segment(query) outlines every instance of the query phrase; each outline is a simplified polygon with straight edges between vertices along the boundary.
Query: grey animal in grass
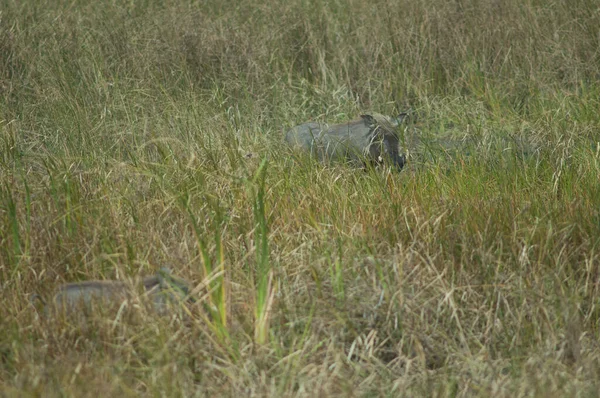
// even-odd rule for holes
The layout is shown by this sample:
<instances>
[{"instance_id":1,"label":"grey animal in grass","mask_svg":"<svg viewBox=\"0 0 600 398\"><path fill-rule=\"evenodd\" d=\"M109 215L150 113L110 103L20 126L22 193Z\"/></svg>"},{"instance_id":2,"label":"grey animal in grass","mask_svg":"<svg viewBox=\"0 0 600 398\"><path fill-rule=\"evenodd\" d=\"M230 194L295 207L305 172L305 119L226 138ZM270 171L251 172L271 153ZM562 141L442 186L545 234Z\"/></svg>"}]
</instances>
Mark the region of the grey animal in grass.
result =
<instances>
[{"instance_id":1,"label":"grey animal in grass","mask_svg":"<svg viewBox=\"0 0 600 398\"><path fill-rule=\"evenodd\" d=\"M344 160L356 166L365 166L367 162L374 164L379 164L388 161L400 171L403 167L406 161L405 155L400 153L398 129L407 116L406 112L401 114L396 119L376 113L362 115L359 119L345 123L329 126L325 124L314 122L304 123L293 128L286 133L285 140L291 147L304 150L315 156L322 162L332 160Z\"/></svg>"},{"instance_id":2,"label":"grey animal in grass","mask_svg":"<svg viewBox=\"0 0 600 398\"><path fill-rule=\"evenodd\" d=\"M84 281L86 282L70 283L60 286L51 301L47 303L38 295L33 295L31 299L34 305L36 300L42 302L44 306L44 313L47 317L53 313L62 312L66 314L73 314L81 310L86 311L99 304L112 305L121 304L132 296L132 286L124 282L116 281ZM145 294L149 297L151 304L156 312L163 315L168 313L168 305L175 302L194 301L189 295L189 283L183 279L173 276L168 268L162 267L156 275L144 278L142 282Z\"/></svg>"}]
</instances>

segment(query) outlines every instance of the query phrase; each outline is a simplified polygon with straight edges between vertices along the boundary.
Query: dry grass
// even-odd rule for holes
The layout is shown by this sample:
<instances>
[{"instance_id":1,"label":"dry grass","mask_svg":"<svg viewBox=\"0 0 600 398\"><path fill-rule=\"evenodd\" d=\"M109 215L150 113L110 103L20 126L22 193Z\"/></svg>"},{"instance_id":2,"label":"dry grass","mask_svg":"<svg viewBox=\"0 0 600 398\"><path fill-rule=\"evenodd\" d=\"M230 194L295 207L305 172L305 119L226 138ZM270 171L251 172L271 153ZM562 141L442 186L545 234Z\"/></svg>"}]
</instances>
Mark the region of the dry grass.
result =
<instances>
[{"instance_id":1,"label":"dry grass","mask_svg":"<svg viewBox=\"0 0 600 398\"><path fill-rule=\"evenodd\" d=\"M129 2L127 6L82 0L73 2L5 1L0 14L0 341L0 389L3 395L86 396L234 396L597 396L600 377L599 327L600 129L600 8L593 0L549 1L287 1ZM140 306L124 318L103 312L84 325L38 317L28 300L30 293L48 294L61 283L91 279L126 279L152 274L163 265L197 285L194 293L204 306L190 319L158 316ZM391 115L409 108L416 117L405 132L410 148L409 164L400 174L381 170L358 171L339 165L325 167L292 154L282 143L285 129L308 120L345 121L368 109Z\"/></svg>"}]
</instances>

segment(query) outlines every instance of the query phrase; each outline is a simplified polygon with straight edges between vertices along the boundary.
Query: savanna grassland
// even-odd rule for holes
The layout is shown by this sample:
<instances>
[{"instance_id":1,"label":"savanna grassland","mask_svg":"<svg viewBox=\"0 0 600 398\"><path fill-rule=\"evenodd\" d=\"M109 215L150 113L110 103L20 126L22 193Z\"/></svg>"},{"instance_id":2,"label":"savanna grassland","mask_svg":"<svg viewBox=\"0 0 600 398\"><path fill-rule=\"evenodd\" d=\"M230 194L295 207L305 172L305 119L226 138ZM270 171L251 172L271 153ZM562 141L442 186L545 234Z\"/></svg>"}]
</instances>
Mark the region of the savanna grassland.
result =
<instances>
[{"instance_id":1,"label":"savanna grassland","mask_svg":"<svg viewBox=\"0 0 600 398\"><path fill-rule=\"evenodd\" d=\"M595 0L404 0L173 1L3 0L0 11L0 396L430 396L533 397L598 396L600 383L600 3ZM90 316L85 324L39 316L29 299L34 292L47 298L59 284L90 279L130 280L155 273L162 265L194 283L198 305L188 314L162 317L133 304L127 315ZM284 131L309 119L339 124L369 110L391 115L410 110L410 122L402 128L410 161L400 173L383 168L357 170L340 163L326 166L291 151L283 142ZM456 142L452 151L412 142Z\"/></svg>"}]
</instances>

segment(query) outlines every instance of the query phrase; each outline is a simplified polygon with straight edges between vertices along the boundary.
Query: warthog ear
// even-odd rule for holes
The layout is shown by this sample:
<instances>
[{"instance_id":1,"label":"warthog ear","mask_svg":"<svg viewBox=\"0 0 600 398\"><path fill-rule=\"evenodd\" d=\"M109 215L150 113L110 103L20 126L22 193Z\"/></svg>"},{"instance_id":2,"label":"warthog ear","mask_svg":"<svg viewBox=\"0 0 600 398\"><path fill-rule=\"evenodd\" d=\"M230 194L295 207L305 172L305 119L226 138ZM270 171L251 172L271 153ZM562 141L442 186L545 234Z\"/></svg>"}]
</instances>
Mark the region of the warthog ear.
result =
<instances>
[{"instance_id":1,"label":"warthog ear","mask_svg":"<svg viewBox=\"0 0 600 398\"><path fill-rule=\"evenodd\" d=\"M360 115L362 119L364 119L366 123L370 126L377 124L376 119L372 116L374 115L366 114L362 114L364 115Z\"/></svg>"},{"instance_id":2,"label":"warthog ear","mask_svg":"<svg viewBox=\"0 0 600 398\"><path fill-rule=\"evenodd\" d=\"M397 117L392 119L391 122L394 126L394 127L398 127L400 125L409 117L408 113L404 112L401 112Z\"/></svg>"},{"instance_id":3,"label":"warthog ear","mask_svg":"<svg viewBox=\"0 0 600 398\"><path fill-rule=\"evenodd\" d=\"M29 296L30 303L38 312L44 305L45 307L46 303L44 299L38 294L34 293Z\"/></svg>"},{"instance_id":4,"label":"warthog ear","mask_svg":"<svg viewBox=\"0 0 600 398\"><path fill-rule=\"evenodd\" d=\"M166 267L161 267L157 273L156 276L158 280L160 288L164 290L169 288L169 283L171 279L172 278L170 269Z\"/></svg>"}]
</instances>

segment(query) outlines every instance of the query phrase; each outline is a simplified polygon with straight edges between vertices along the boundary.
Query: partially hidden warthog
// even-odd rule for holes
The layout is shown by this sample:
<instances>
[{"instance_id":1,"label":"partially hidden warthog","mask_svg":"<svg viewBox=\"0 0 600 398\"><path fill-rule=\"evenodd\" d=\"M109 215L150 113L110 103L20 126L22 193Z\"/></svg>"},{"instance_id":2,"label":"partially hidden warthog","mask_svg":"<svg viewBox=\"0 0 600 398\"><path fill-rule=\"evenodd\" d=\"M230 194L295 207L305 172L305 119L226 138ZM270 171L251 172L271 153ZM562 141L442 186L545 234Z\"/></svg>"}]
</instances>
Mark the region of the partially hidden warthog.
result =
<instances>
[{"instance_id":1,"label":"partially hidden warthog","mask_svg":"<svg viewBox=\"0 0 600 398\"><path fill-rule=\"evenodd\" d=\"M399 170L403 168L406 160L405 155L400 153L399 144L398 128L408 114L402 113L396 119L376 113L362 115L359 119L345 123L329 126L325 124L314 122L305 123L293 128L286 133L285 140L292 147L307 151L321 161L338 160L344 160L356 166L364 166L368 163L377 164L389 162Z\"/></svg>"},{"instance_id":2,"label":"partially hidden warthog","mask_svg":"<svg viewBox=\"0 0 600 398\"><path fill-rule=\"evenodd\" d=\"M119 281L86 281L75 283L69 283L60 286L50 301L46 302L38 295L34 294L31 298L32 302L41 301L44 306L44 314L48 316L62 312L67 315L74 315L82 311L88 312L98 305L120 305L132 297L135 289L135 285ZM168 314L168 307L170 303L185 302L194 302L193 298L189 297L190 284L186 281L172 275L169 269L162 267L155 276L143 278L141 282L144 292L156 312L162 315Z\"/></svg>"}]
</instances>

